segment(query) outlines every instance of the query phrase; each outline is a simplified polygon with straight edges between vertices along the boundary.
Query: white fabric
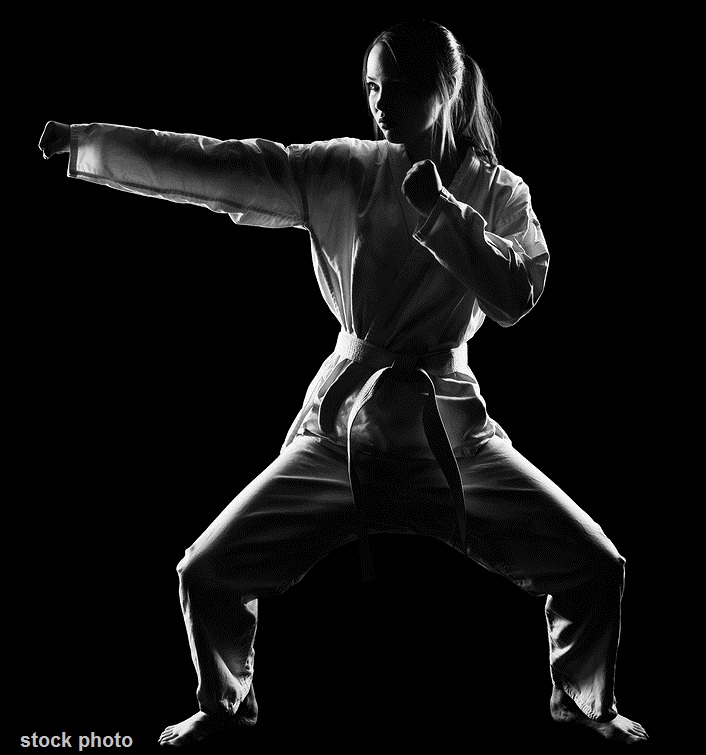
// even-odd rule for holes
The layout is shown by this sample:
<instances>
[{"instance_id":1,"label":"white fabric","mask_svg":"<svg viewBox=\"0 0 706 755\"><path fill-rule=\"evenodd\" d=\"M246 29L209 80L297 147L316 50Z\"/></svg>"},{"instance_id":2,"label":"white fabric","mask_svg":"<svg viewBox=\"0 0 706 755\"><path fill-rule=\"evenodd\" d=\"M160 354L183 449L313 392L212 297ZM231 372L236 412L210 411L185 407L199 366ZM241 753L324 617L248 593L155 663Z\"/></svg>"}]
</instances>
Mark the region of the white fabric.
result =
<instances>
[{"instance_id":1,"label":"white fabric","mask_svg":"<svg viewBox=\"0 0 706 755\"><path fill-rule=\"evenodd\" d=\"M403 146L348 138L287 147L262 139L220 141L206 137L105 124L72 125L69 175L140 194L199 205L230 215L235 223L273 228L296 227L309 231L314 269L323 297L345 331L388 350L417 353L456 347L472 338L487 315L505 327L514 324L534 306L543 290L549 255L525 182L502 166L490 167L470 151L425 223L401 194L401 184L411 165ZM356 443L369 451L430 457L421 424L421 396L401 378L387 383L366 406L355 426ZM479 445L503 431L489 418L476 380L471 369L433 377L442 417L456 456L473 456ZM321 388L345 365L333 349L313 380L284 445L300 432L322 436L317 417ZM345 446L347 416L358 392L356 387L342 405L334 430L327 434L328 441ZM285 237L279 247L271 244L272 254L287 253ZM270 266L263 264L261 285L266 288Z\"/></svg>"}]
</instances>

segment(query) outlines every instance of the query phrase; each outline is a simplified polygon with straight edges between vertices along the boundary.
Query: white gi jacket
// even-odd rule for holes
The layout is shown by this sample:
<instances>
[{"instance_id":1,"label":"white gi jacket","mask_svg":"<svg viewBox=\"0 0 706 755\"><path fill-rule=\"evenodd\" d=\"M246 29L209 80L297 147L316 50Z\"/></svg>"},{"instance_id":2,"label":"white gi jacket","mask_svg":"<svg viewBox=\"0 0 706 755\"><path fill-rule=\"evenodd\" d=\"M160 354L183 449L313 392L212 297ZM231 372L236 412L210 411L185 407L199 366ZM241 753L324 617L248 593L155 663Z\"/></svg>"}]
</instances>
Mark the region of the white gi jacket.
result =
<instances>
[{"instance_id":1,"label":"white gi jacket","mask_svg":"<svg viewBox=\"0 0 706 755\"><path fill-rule=\"evenodd\" d=\"M424 221L401 194L401 184L411 164L403 145L346 138L287 147L267 140L226 140L106 124L71 125L70 176L140 194L200 205L229 215L236 224L306 229L310 236L314 269L322 295L345 332L392 352L418 354L464 346L487 316L504 326L513 325L533 307L543 291L549 255L525 182L502 166L491 167L470 149L451 184L443 190L430 216ZM352 433L358 447L370 452L432 457L422 426L421 411L424 389L397 372L379 384L372 398L360 409ZM481 443L503 430L489 417L472 370L454 364L454 372L429 369L445 431L456 456L473 455ZM338 407L333 425L323 429L318 418L324 390L346 365L348 359L336 351L326 359L311 384L284 445L301 433L318 435L324 442L345 447L348 415L363 381L354 384Z\"/></svg>"}]
</instances>

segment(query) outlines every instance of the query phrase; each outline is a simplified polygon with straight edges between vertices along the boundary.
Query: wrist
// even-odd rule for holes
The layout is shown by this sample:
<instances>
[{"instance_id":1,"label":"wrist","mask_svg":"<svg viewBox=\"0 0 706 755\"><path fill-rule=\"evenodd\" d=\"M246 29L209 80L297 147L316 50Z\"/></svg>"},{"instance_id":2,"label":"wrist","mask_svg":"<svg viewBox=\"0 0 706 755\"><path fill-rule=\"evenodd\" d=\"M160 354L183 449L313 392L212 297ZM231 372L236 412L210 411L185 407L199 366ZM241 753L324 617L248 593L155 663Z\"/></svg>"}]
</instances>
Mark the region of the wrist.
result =
<instances>
[{"instance_id":1,"label":"wrist","mask_svg":"<svg viewBox=\"0 0 706 755\"><path fill-rule=\"evenodd\" d=\"M443 190L442 186L435 195L425 198L423 202L415 208L426 220L433 211L441 196Z\"/></svg>"},{"instance_id":2,"label":"wrist","mask_svg":"<svg viewBox=\"0 0 706 755\"><path fill-rule=\"evenodd\" d=\"M71 132L70 125L56 122L57 132L57 144L56 153L68 153L70 150L70 138Z\"/></svg>"},{"instance_id":3,"label":"wrist","mask_svg":"<svg viewBox=\"0 0 706 755\"><path fill-rule=\"evenodd\" d=\"M429 216L436 205L441 194L441 188L436 194L427 194L413 198L407 197L407 199L414 209L425 218Z\"/></svg>"}]
</instances>

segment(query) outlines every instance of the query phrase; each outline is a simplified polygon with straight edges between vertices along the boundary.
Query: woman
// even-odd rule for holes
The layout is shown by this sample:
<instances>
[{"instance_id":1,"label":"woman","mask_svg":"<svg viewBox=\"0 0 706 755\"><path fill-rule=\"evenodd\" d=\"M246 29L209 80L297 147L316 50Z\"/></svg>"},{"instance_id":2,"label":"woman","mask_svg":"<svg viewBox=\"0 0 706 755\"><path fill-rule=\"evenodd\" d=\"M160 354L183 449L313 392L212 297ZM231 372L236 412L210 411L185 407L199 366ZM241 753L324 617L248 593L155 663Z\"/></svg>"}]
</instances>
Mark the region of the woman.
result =
<instances>
[{"instance_id":1,"label":"woman","mask_svg":"<svg viewBox=\"0 0 706 755\"><path fill-rule=\"evenodd\" d=\"M285 591L333 548L358 538L364 577L373 576L368 532L420 533L438 538L530 593L546 597L552 682L551 715L558 721L584 724L608 738L630 743L646 740L644 728L617 713L613 690L625 562L598 525L563 492L517 452L501 428L489 416L466 357L465 345L488 317L503 326L513 325L532 309L543 292L549 256L526 183L497 163L491 105L480 70L448 30L429 21L395 25L372 42L364 56L364 86L380 140L341 139L287 147L264 140L228 141L102 124L48 124L40 144L46 156L69 151L69 175L136 193L200 205L229 215L236 224L302 228L309 231L315 272L322 295L342 328L335 348L313 380L278 458L241 492L189 549L178 567L182 607L198 682L198 713L164 731L160 743L180 747L232 724L253 725L258 717L253 681L257 599Z\"/></svg>"}]
</instances>

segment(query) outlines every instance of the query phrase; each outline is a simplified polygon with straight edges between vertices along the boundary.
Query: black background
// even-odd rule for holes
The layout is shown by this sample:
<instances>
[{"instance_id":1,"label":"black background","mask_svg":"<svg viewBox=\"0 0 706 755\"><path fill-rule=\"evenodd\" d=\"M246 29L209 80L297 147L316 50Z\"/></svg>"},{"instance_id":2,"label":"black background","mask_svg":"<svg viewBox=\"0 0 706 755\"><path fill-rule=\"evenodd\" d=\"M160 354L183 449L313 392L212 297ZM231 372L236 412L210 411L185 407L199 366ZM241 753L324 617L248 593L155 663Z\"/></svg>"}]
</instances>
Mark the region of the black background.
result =
<instances>
[{"instance_id":1,"label":"black background","mask_svg":"<svg viewBox=\"0 0 706 755\"><path fill-rule=\"evenodd\" d=\"M175 568L185 549L244 485L275 457L312 376L332 348L338 327L317 291L305 231L236 228L226 216L67 179L65 156L44 162L35 146L47 119L73 123L100 121L226 138L264 137L286 144L345 136L372 136L359 78L363 52L373 36L408 13L333 7L324 14L296 7L287 12L194 5L160 11L74 9L53 29L47 21L27 35L23 55L37 65L26 85L33 93L20 140L26 195L6 208L22 223L21 242L6 268L13 424L9 469L13 474L10 639L11 745L27 734L88 734L132 736L132 752L153 752L161 729L195 712L195 680L178 602ZM487 322L470 344L469 358L491 412L522 452L598 520L628 561L617 691L619 709L656 732L666 658L656 595L660 557L649 503L659 488L663 454L659 431L669 419L650 399L660 389L654 350L647 348L659 318L653 270L637 264L632 235L645 216L638 208L648 177L645 153L649 107L640 73L639 33L577 11L569 18L447 11L432 17L450 27L484 69L502 119L502 163L528 181L552 257L546 292L536 309L511 330ZM379 578L371 587L359 584L355 544L330 555L284 596L262 601L255 669L261 722L218 747L270 745L337 751L354 742L417 745L431 738L440 752L459 746L600 745L564 731L548 718L549 681L543 604L432 540L376 537Z\"/></svg>"}]
</instances>

